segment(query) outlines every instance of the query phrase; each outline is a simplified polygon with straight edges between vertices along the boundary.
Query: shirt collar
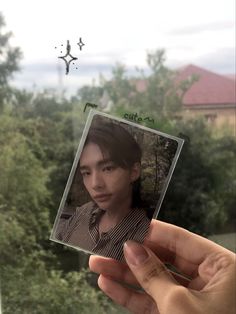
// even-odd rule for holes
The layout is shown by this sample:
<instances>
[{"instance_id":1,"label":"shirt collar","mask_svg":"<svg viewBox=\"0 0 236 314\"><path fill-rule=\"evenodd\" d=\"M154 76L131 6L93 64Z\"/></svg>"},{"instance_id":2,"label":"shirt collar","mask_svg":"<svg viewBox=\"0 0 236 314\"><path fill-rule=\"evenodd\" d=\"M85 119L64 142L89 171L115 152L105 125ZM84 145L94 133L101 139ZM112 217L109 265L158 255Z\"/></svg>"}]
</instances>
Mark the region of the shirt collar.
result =
<instances>
[{"instance_id":1,"label":"shirt collar","mask_svg":"<svg viewBox=\"0 0 236 314\"><path fill-rule=\"evenodd\" d=\"M97 223L102 215L105 213L105 210L101 209L95 205L94 204L94 208L91 215L90 224L93 225L97 224Z\"/></svg>"},{"instance_id":2,"label":"shirt collar","mask_svg":"<svg viewBox=\"0 0 236 314\"><path fill-rule=\"evenodd\" d=\"M114 227L106 233L109 238L115 243L119 241L120 241L120 237L124 235L129 231L132 229L136 228L136 227L138 223L139 222L146 217L145 210L141 209L134 208ZM100 208L95 204L94 208L91 215L90 224L91 227L97 225L98 222L100 218L105 212L106 211Z\"/></svg>"}]
</instances>

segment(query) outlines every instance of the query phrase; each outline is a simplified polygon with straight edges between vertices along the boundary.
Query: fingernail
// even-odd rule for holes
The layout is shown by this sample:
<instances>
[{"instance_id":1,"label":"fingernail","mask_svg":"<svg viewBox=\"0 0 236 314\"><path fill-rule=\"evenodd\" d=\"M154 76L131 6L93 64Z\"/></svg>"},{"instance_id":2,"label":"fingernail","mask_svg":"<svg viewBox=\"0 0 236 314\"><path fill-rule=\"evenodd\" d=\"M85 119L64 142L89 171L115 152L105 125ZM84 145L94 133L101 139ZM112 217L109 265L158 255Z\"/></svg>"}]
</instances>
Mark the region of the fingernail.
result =
<instances>
[{"instance_id":1,"label":"fingernail","mask_svg":"<svg viewBox=\"0 0 236 314\"><path fill-rule=\"evenodd\" d=\"M124 254L127 261L129 263L135 266L142 265L149 256L147 252L142 245L136 242L132 241L128 240L130 241L125 242L124 247Z\"/></svg>"}]
</instances>

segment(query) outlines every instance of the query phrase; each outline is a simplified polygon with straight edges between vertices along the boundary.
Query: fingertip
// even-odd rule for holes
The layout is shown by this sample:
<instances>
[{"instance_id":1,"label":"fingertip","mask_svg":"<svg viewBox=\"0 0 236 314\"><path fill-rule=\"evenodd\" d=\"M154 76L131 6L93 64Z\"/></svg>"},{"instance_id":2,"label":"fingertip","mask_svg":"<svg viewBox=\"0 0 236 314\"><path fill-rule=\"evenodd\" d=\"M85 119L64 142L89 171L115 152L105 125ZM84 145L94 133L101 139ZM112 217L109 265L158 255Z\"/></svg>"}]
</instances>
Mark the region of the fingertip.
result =
<instances>
[{"instance_id":1,"label":"fingertip","mask_svg":"<svg viewBox=\"0 0 236 314\"><path fill-rule=\"evenodd\" d=\"M89 264L88 262L90 270L93 271L94 271L94 267L96 264L96 257L92 255L89 257Z\"/></svg>"},{"instance_id":2,"label":"fingertip","mask_svg":"<svg viewBox=\"0 0 236 314\"><path fill-rule=\"evenodd\" d=\"M149 254L146 248L142 245L141 244L134 241L129 240L124 243L124 255L126 260L128 264L130 264L134 266L139 266L146 262L146 261L149 257Z\"/></svg>"},{"instance_id":3,"label":"fingertip","mask_svg":"<svg viewBox=\"0 0 236 314\"><path fill-rule=\"evenodd\" d=\"M108 258L96 255L91 255L89 259L89 266L91 270L97 272L100 268L101 265L105 265L103 264L106 263L110 261L110 259Z\"/></svg>"},{"instance_id":4,"label":"fingertip","mask_svg":"<svg viewBox=\"0 0 236 314\"><path fill-rule=\"evenodd\" d=\"M153 298L159 297L164 298L167 291L175 286L176 282L160 259L148 248L144 245L141 245L133 241L127 241L124 247L124 252L126 260L131 270L139 283L144 290Z\"/></svg>"},{"instance_id":5,"label":"fingertip","mask_svg":"<svg viewBox=\"0 0 236 314\"><path fill-rule=\"evenodd\" d=\"M99 276L97 282L98 285L100 289L102 289L103 279L102 277L104 276L100 275Z\"/></svg>"},{"instance_id":6,"label":"fingertip","mask_svg":"<svg viewBox=\"0 0 236 314\"><path fill-rule=\"evenodd\" d=\"M103 292L107 293L109 292L109 288L111 281L110 279L105 276L101 274L100 276L99 274L98 280L97 282L99 287Z\"/></svg>"}]
</instances>

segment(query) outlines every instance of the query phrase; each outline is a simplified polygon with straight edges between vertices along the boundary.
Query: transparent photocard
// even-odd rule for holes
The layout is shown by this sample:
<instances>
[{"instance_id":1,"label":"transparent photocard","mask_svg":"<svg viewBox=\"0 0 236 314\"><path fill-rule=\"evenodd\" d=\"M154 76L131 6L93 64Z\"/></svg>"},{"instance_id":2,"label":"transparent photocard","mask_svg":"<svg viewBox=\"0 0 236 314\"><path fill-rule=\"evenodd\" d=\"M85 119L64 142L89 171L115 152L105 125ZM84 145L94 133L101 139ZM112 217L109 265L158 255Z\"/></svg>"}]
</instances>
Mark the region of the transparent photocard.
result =
<instances>
[{"instance_id":1,"label":"transparent photocard","mask_svg":"<svg viewBox=\"0 0 236 314\"><path fill-rule=\"evenodd\" d=\"M50 239L55 241L89 253L113 258L119 260L124 260L123 251L124 242L131 239L142 243L148 232L151 219L157 217L170 180L184 141L179 138L106 114L91 109L89 114L61 202L54 225Z\"/></svg>"}]
</instances>

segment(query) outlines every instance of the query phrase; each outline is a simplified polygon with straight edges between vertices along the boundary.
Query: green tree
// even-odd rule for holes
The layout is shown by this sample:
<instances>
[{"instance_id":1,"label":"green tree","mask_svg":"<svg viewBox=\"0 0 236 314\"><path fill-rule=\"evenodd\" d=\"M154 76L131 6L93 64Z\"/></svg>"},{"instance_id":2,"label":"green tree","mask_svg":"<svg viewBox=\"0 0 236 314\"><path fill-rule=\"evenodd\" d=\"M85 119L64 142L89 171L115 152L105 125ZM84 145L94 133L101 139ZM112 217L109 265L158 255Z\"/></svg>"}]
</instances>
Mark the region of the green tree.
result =
<instances>
[{"instance_id":1,"label":"green tree","mask_svg":"<svg viewBox=\"0 0 236 314\"><path fill-rule=\"evenodd\" d=\"M1 15L0 22L0 104L1 108L0 125L0 242L0 264L1 286L3 309L5 313L86 313L90 312L103 313L119 313L104 297L88 284L86 273L71 270L78 270L78 253L49 241L49 235L83 129L87 112L83 113L85 102L91 102L99 105L101 97L107 92L114 105L111 113L122 116L126 112L136 112L141 115L153 117L156 122L148 123L150 127L175 135L181 132L186 141L161 211L161 218L203 234L211 233L228 221L228 228L235 217L235 170L234 166L236 150L235 138L226 137L219 139L214 137L203 121L181 121L182 96L193 81L181 82L177 85L172 84L176 74L164 65L165 55L163 50L148 54L147 61L150 72L145 76L141 71L132 79L128 76L124 65L118 64L114 67L111 80L106 80L101 76L101 86L86 86L80 89L77 94L69 99L59 96L52 91L46 90L40 93L34 93L11 88L9 84L9 79L19 67L20 52L19 48L12 48L9 43L10 33L2 34L3 20ZM138 92L135 85L138 80L145 80L146 92ZM155 154L159 159L159 150Z\"/></svg>"},{"instance_id":2,"label":"green tree","mask_svg":"<svg viewBox=\"0 0 236 314\"><path fill-rule=\"evenodd\" d=\"M1 115L0 120L0 170L1 174L0 185L0 244L1 286L3 309L5 313L87 313L92 311L98 313L117 313L110 303L99 293L87 283L87 277L79 272L71 272L67 265L67 274L60 271L60 264L53 255L55 246L48 241L50 228L49 219L49 209L54 201L53 192L60 188L59 182L54 182L55 186L50 181L57 177L64 164L63 160L68 163L69 150L65 150L67 140L72 146L73 138L68 127L73 123L71 110L66 111L60 104L55 105L54 112L48 120L38 114L34 117L35 104L33 104L31 112L22 110L21 114L16 117L13 109ZM52 136L47 137L46 128L51 127ZM45 99L41 97L41 101L45 101L47 97ZM57 137L53 141L53 134ZM68 174L66 174L63 181L67 178ZM54 217L57 209L54 208ZM69 251L64 250L64 255Z\"/></svg>"},{"instance_id":3,"label":"green tree","mask_svg":"<svg viewBox=\"0 0 236 314\"><path fill-rule=\"evenodd\" d=\"M117 65L113 70L111 80L107 81L103 79L101 83L102 93L107 90L114 104L111 113L123 117L125 113L136 113L144 117L148 116L154 119L155 123L141 122L152 128L177 136L182 135L186 141L171 183L160 213L160 218L167 220L202 234L208 234L216 232L222 229L232 217L232 210L235 206L235 198L232 192L235 188L235 175L232 170L235 156L235 142L233 138L227 137L218 140L208 127L205 121L198 119L184 121L182 113L182 102L184 94L188 89L198 78L194 76L187 81L177 82L176 73L165 66L165 53L162 49L146 55L149 72L145 75L143 70L139 70L137 77L128 77L124 65ZM137 91L136 86L140 80L145 88L145 91ZM226 163L230 167L225 167Z\"/></svg>"},{"instance_id":4,"label":"green tree","mask_svg":"<svg viewBox=\"0 0 236 314\"><path fill-rule=\"evenodd\" d=\"M9 43L10 33L4 35L0 32L1 49L0 54L0 102L1 106L0 127L0 252L1 301L4 313L86 313L90 312L103 313L117 313L103 296L88 284L86 275L80 272L72 272L67 264L67 273L60 270L61 264L55 254L57 246L49 241L50 230L52 225L50 221L50 211L54 219L58 204L67 179L79 138L74 139L81 134L83 122L79 117L80 113L74 114L73 101L58 97L53 92L47 91L35 94L9 87L9 80L19 64L19 49L11 47ZM65 259L64 254L70 252L61 246L61 259ZM0 19L0 31L2 31L3 19L1 14ZM74 253L69 258L74 255L78 261L78 254Z\"/></svg>"},{"instance_id":5,"label":"green tree","mask_svg":"<svg viewBox=\"0 0 236 314\"><path fill-rule=\"evenodd\" d=\"M106 313L113 314L121 313L110 303L102 293L97 291L88 284L88 274L84 271L70 272L66 275L59 271L54 270L48 271L38 257L32 255L21 264L25 266L17 269L13 268L9 274L2 276L3 309L5 313L9 314L13 313L20 314L24 313L27 314L52 314L56 313L61 314L87 314L91 313L102 314ZM10 269L6 268L4 274Z\"/></svg>"},{"instance_id":6,"label":"green tree","mask_svg":"<svg viewBox=\"0 0 236 314\"><path fill-rule=\"evenodd\" d=\"M230 221L229 210L230 204L235 203L235 198L232 192L235 187L235 171L232 172L235 157L236 141L232 138L216 139L211 135L211 131L207 127L203 120L196 120L191 123L181 123L178 127L179 131L181 128L182 135L186 140L179 160L171 182L166 195L159 218L189 229L200 234L207 235L220 232L226 224L229 219ZM231 146L225 144L231 142Z\"/></svg>"},{"instance_id":7,"label":"green tree","mask_svg":"<svg viewBox=\"0 0 236 314\"><path fill-rule=\"evenodd\" d=\"M19 61L21 58L21 52L19 48L17 47L12 47L9 42L12 35L12 33L10 32L4 32L5 23L3 15L2 15L0 11L0 113L4 106L4 101L11 96L10 93L10 89L8 84L9 80L15 72L19 70Z\"/></svg>"},{"instance_id":8,"label":"green tree","mask_svg":"<svg viewBox=\"0 0 236 314\"><path fill-rule=\"evenodd\" d=\"M1 174L0 191L1 200L4 207L8 209L17 209L16 215L18 219L27 230L28 234L35 234L38 238L43 235L48 228L47 212L46 203L49 196L46 186L48 179L48 173L42 166L41 162L37 159L32 151L31 144L28 138L19 132L22 123L20 120L4 115L0 116L0 148L1 152L0 161L0 170ZM37 140L31 138L31 141Z\"/></svg>"}]
</instances>

